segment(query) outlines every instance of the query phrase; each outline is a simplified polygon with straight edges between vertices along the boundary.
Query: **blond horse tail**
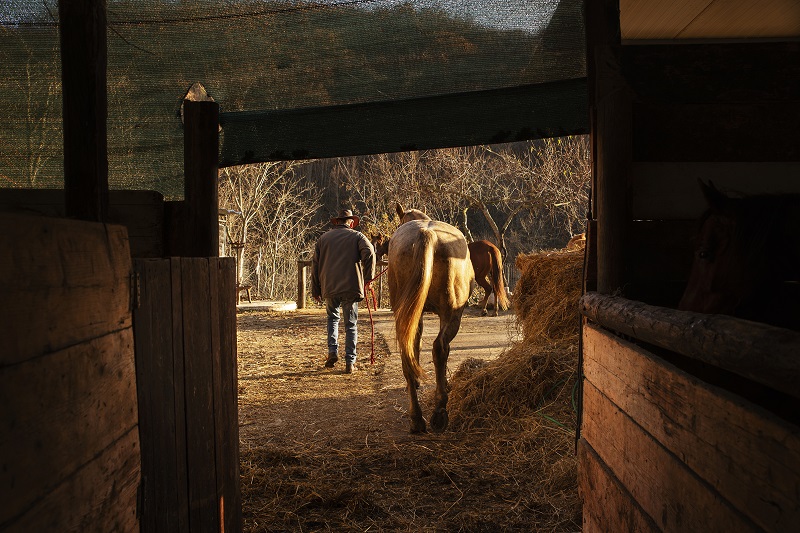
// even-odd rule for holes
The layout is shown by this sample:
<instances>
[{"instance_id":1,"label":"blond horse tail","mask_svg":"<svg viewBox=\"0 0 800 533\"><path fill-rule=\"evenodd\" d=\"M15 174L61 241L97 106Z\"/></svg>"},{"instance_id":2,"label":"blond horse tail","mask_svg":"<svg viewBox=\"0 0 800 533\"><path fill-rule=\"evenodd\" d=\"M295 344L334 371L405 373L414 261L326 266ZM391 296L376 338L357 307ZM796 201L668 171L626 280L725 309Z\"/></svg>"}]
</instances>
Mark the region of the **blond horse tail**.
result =
<instances>
[{"instance_id":1,"label":"blond horse tail","mask_svg":"<svg viewBox=\"0 0 800 533\"><path fill-rule=\"evenodd\" d=\"M497 248L493 247L489 249L493 257L492 266L492 273L491 277L492 281L492 287L495 295L497 309L505 310L509 308L510 304L505 287L503 278L502 261L502 256L500 252Z\"/></svg>"},{"instance_id":2,"label":"blond horse tail","mask_svg":"<svg viewBox=\"0 0 800 533\"><path fill-rule=\"evenodd\" d=\"M424 372L415 356L415 339L422 316L424 306L431 284L434 253L435 233L426 229L422 229L418 240L413 247L413 271L406 273L405 284L401 289L393 307L395 319L397 341L399 345L404 364L410 368L418 380L423 377Z\"/></svg>"}]
</instances>

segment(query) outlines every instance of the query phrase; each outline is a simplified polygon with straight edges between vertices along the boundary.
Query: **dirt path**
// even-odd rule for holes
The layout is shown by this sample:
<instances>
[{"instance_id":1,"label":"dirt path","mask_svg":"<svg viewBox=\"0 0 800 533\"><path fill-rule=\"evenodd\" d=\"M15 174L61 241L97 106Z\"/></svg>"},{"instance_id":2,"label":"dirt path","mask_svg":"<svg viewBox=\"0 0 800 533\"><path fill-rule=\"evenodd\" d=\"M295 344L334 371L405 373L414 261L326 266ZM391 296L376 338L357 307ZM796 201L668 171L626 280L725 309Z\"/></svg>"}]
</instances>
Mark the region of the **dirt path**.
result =
<instances>
[{"instance_id":1,"label":"dirt path","mask_svg":"<svg viewBox=\"0 0 800 533\"><path fill-rule=\"evenodd\" d=\"M440 435L411 436L408 432L407 397L399 357L394 351L393 321L389 310L374 312L376 365L370 365L370 322L365 308L360 310L358 354L361 371L345 376L341 362L335 369L325 369L325 317L323 309L279 313L250 309L238 314L239 401L245 531L372 530L432 531L468 528L500 512L505 520L525 511L524 505L509 514L508 509L485 507L489 487L512 486L502 492L515 499L514 493L526 490L524 484L485 465L485 451L464 443L467 436L448 431ZM489 360L499 356L515 332L512 314L481 318L478 311L469 309L452 347L449 369L451 376L461 362L471 357ZM423 343L423 367L432 372L431 343L438 330L438 318L425 316ZM424 413L428 417L433 389L432 376L420 392ZM503 523L489 521L477 530L488 530Z\"/></svg>"},{"instance_id":2,"label":"dirt path","mask_svg":"<svg viewBox=\"0 0 800 533\"><path fill-rule=\"evenodd\" d=\"M384 435L402 439L408 435L407 400L399 356L395 347L392 314L387 309L374 312L376 365L370 365L371 331L368 312L362 307L359 318L358 366L362 370L352 375L344 375L342 361L333 369L323 368L326 355L324 310L314 309L285 313L263 312L251 308L239 314L239 381L241 437L244 443L252 436L263 442L265 429L273 431L278 439L292 438L322 445L349 445L365 443ZM515 333L512 315L506 314L496 317L480 317L477 311L467 310L460 330L452 345L448 368L451 375L465 359L472 358L491 360L500 354ZM438 318L426 315L424 321L421 360L431 377L420 392L423 402L434 386L431 347L438 330Z\"/></svg>"}]
</instances>

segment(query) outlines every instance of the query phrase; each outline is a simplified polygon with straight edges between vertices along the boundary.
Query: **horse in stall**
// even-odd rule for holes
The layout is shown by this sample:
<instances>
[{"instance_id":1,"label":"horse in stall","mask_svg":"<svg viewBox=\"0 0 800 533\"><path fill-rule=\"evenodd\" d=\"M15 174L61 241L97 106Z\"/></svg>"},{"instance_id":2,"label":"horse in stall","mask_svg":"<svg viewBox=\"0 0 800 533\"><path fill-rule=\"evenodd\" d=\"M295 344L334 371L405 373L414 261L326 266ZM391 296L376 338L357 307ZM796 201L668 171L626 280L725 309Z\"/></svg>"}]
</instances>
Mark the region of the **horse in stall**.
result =
<instances>
[{"instance_id":1,"label":"horse in stall","mask_svg":"<svg viewBox=\"0 0 800 533\"><path fill-rule=\"evenodd\" d=\"M485 298L478 304L482 309L482 316L487 316L487 304L491 295L495 293L494 316L498 316L498 308L504 310L508 308L510 304L503 279L502 262L502 257L499 249L489 241L479 240L468 244L468 247L476 281L485 291Z\"/></svg>"},{"instance_id":2,"label":"horse in stall","mask_svg":"<svg viewBox=\"0 0 800 533\"><path fill-rule=\"evenodd\" d=\"M687 285L679 304L679 309L705 313L719 313L800 331L800 235L800 194L762 195L739 198L729 197L718 190L710 181L708 185L700 182L701 189L709 207L700 220L700 229L695 248L694 260Z\"/></svg>"},{"instance_id":3,"label":"horse in stall","mask_svg":"<svg viewBox=\"0 0 800 533\"><path fill-rule=\"evenodd\" d=\"M422 416L417 393L424 372L419 363L421 337L423 329L422 315L424 311L436 313L439 317L439 333L433 344L433 359L436 377L435 408L430 420L431 429L436 432L444 431L448 424L447 404L448 398L447 365L451 342L459 330L464 309L470 294L474 274L465 237L457 228L440 221L435 221L419 210L405 210L398 202L396 209L402 223L388 241L388 259L391 267L388 271L388 285L403 369L410 401L411 433L426 432L426 423Z\"/></svg>"}]
</instances>

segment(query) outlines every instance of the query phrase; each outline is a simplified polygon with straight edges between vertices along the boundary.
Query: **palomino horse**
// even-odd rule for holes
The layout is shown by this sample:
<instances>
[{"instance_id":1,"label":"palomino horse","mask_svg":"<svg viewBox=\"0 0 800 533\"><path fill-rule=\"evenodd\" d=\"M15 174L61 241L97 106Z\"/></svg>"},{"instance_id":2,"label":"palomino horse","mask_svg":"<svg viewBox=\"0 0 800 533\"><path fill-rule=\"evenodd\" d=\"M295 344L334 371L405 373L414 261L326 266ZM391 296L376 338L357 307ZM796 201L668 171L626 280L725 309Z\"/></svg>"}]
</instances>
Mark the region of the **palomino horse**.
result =
<instances>
[{"instance_id":1,"label":"palomino horse","mask_svg":"<svg viewBox=\"0 0 800 533\"><path fill-rule=\"evenodd\" d=\"M419 363L421 337L423 329L422 315L425 310L439 315L439 333L433 344L433 359L436 377L435 407L429 422L433 431L442 432L448 425L447 403L448 399L447 366L451 342L458 332L463 312L470 294L471 285L474 275L465 238L459 230L445 222L434 221L418 210L406 211L397 203L397 210L402 222L390 239L388 253L388 285L395 321L397 342L401 353L402 365L410 400L411 433L426 432L426 424L418 401L417 390L424 372Z\"/></svg>"},{"instance_id":2,"label":"palomino horse","mask_svg":"<svg viewBox=\"0 0 800 533\"><path fill-rule=\"evenodd\" d=\"M502 274L502 257L498 248L488 241L483 240L467 244L476 281L485 290L485 298L478 304L482 309L482 315L487 316L487 305L491 299L494 310L493 316L497 316L499 308L503 310L507 309L510 305ZM375 250L376 257L381 258L385 253L387 255L391 238L383 234L371 235L371 242ZM496 294L495 298L491 298L492 294Z\"/></svg>"},{"instance_id":3,"label":"palomino horse","mask_svg":"<svg viewBox=\"0 0 800 533\"><path fill-rule=\"evenodd\" d=\"M679 309L707 313L720 313L794 329L800 329L800 306L797 301L800 293L800 195L763 195L740 198L731 198L718 191L711 182L707 185L700 183L709 208L701 219L700 230L695 249L695 257L687 285L679 305Z\"/></svg>"},{"instance_id":4,"label":"palomino horse","mask_svg":"<svg viewBox=\"0 0 800 533\"><path fill-rule=\"evenodd\" d=\"M485 297L479 305L482 309L482 316L487 315L487 303L492 293L496 294L493 317L498 315L498 308L505 310L509 307L509 302L503 279L502 264L502 257L499 249L489 241L479 240L468 244L468 247L476 281L485 290Z\"/></svg>"}]
</instances>

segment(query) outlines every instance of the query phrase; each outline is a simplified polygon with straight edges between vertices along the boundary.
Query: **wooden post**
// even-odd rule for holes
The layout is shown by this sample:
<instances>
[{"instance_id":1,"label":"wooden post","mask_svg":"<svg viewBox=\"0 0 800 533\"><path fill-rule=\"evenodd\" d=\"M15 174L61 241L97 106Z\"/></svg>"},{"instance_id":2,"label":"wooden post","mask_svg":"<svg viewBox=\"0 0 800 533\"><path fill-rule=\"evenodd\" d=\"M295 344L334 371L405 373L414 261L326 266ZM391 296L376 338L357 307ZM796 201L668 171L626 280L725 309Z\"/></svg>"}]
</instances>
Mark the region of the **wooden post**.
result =
<instances>
[{"instance_id":1,"label":"wooden post","mask_svg":"<svg viewBox=\"0 0 800 533\"><path fill-rule=\"evenodd\" d=\"M297 285L298 283L297 309L301 309L305 308L307 293L306 277L307 272L307 268L311 265L311 261L307 260L298 260L298 264Z\"/></svg>"},{"instance_id":2,"label":"wooden post","mask_svg":"<svg viewBox=\"0 0 800 533\"><path fill-rule=\"evenodd\" d=\"M597 224L597 290L602 293L613 293L625 285L625 253L624 244L630 219L630 208L628 196L628 176L631 159L631 95L621 71L620 60L621 51L619 17L619 0L597 0L586 3L587 67L589 79L591 132L593 152L593 214Z\"/></svg>"},{"instance_id":3,"label":"wooden post","mask_svg":"<svg viewBox=\"0 0 800 533\"><path fill-rule=\"evenodd\" d=\"M107 63L106 0L59 0L59 22L62 70L62 98L65 196L65 213L67 217L93 221L106 221L108 208L108 171L106 127L107 111L106 67Z\"/></svg>"},{"instance_id":4,"label":"wooden post","mask_svg":"<svg viewBox=\"0 0 800 533\"><path fill-rule=\"evenodd\" d=\"M185 238L181 255L189 257L217 257L219 252L218 185L219 119L219 105L212 101L196 101L185 100L184 105L185 128L184 157L185 187L184 191L186 215L185 222Z\"/></svg>"}]
</instances>

